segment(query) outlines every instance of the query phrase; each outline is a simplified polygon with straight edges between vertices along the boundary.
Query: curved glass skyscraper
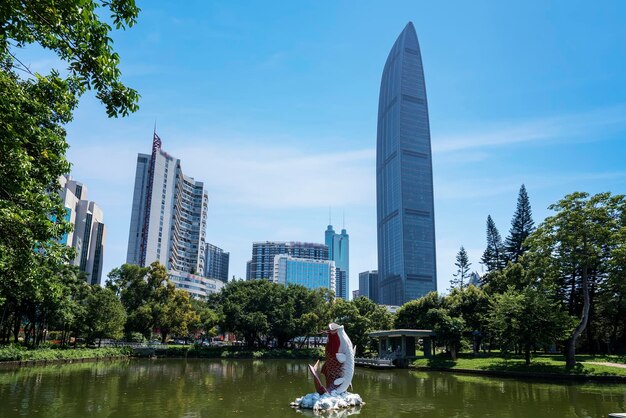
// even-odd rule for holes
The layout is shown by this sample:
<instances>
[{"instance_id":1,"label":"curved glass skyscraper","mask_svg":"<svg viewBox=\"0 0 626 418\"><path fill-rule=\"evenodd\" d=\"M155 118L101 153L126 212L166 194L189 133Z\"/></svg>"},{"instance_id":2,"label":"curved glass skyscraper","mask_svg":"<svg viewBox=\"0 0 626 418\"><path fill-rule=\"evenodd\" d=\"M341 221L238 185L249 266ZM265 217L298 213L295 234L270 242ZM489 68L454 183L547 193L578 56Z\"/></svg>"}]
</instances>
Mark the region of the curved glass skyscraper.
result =
<instances>
[{"instance_id":1,"label":"curved glass skyscraper","mask_svg":"<svg viewBox=\"0 0 626 418\"><path fill-rule=\"evenodd\" d=\"M380 87L377 138L377 222L378 244L378 303L400 305L437 289L432 164L428 111L424 77L419 45L414 26L410 21L395 42L385 64Z\"/></svg>"}]
</instances>

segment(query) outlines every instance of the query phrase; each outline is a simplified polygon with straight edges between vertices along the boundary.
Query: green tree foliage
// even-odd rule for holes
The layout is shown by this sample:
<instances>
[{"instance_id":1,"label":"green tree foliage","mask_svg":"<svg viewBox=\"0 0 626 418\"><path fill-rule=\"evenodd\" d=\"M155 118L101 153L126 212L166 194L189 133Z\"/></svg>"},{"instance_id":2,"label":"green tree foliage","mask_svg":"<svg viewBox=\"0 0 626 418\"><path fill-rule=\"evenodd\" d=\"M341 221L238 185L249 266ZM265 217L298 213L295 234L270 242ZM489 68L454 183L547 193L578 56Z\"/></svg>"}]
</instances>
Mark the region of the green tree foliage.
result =
<instances>
[{"instance_id":1,"label":"green tree foliage","mask_svg":"<svg viewBox=\"0 0 626 418\"><path fill-rule=\"evenodd\" d=\"M193 309L188 292L182 290L176 289L173 283L168 280L164 285L157 288L154 300L151 302L154 324L155 327L159 329L162 343L166 343L168 335L172 334L186 337L190 329L199 319L199 314Z\"/></svg>"},{"instance_id":2,"label":"green tree foliage","mask_svg":"<svg viewBox=\"0 0 626 418\"><path fill-rule=\"evenodd\" d=\"M449 310L442 308L430 309L427 314L427 320L433 324L432 329L435 333L438 343L446 347L447 351L450 353L452 360L456 361L458 352L459 352L465 326L465 321L460 317L451 316Z\"/></svg>"},{"instance_id":3,"label":"green tree foliage","mask_svg":"<svg viewBox=\"0 0 626 418\"><path fill-rule=\"evenodd\" d=\"M273 339L279 347L283 347L296 336L305 336L319 332L328 323L331 297L329 292L321 289L314 291L308 290L301 286L284 286L263 280L229 282L213 301L219 308L220 316L220 325L222 330L236 333L242 337L248 346L265 346Z\"/></svg>"},{"instance_id":4,"label":"green tree foliage","mask_svg":"<svg viewBox=\"0 0 626 418\"><path fill-rule=\"evenodd\" d=\"M431 292L419 299L410 301L401 306L397 311L394 322L394 328L403 329L432 329L433 324L427 316L428 311L432 309L437 309L443 307L443 298L440 297L437 292Z\"/></svg>"},{"instance_id":5,"label":"green tree foliage","mask_svg":"<svg viewBox=\"0 0 626 418\"><path fill-rule=\"evenodd\" d=\"M502 270L496 270L486 274L483 278L483 288L485 292L491 295L498 294L506 292L509 288L513 288L517 290L521 290L530 284L528 275L526 269L522 263L510 263Z\"/></svg>"},{"instance_id":6,"label":"green tree foliage","mask_svg":"<svg viewBox=\"0 0 626 418\"><path fill-rule=\"evenodd\" d=\"M346 333L349 335L352 342L356 347L358 356L366 355L366 352L373 353L377 352L377 348L374 341L369 338L368 333L377 330L383 330L390 329L392 324L392 316L384 307L377 305L369 299L365 297L359 297L350 302L341 299L336 299L332 308L332 313L334 321L345 326Z\"/></svg>"},{"instance_id":7,"label":"green tree foliage","mask_svg":"<svg viewBox=\"0 0 626 418\"><path fill-rule=\"evenodd\" d=\"M504 246L499 232L490 214L487 219L486 234L487 246L481 258L481 262L485 267L488 273L495 270L501 270L505 265L505 259Z\"/></svg>"},{"instance_id":8,"label":"green tree foliage","mask_svg":"<svg viewBox=\"0 0 626 418\"><path fill-rule=\"evenodd\" d=\"M474 352L478 352L482 340L488 331L487 326L487 322L489 311L489 297L483 290L473 285L470 285L463 289L453 289L449 295L444 298L444 304L447 308L452 318L459 318L463 319L464 325L463 333L472 339Z\"/></svg>"},{"instance_id":9,"label":"green tree foliage","mask_svg":"<svg viewBox=\"0 0 626 418\"><path fill-rule=\"evenodd\" d=\"M489 317L489 322L491 330L504 351L510 351L521 348L525 355L526 364L529 365L531 361L531 350L548 346L564 338L572 325L570 318L561 308L558 301L550 297L549 291L532 286L528 286L521 291L511 289L502 294L497 294L492 301L492 307Z\"/></svg>"},{"instance_id":10,"label":"green tree foliage","mask_svg":"<svg viewBox=\"0 0 626 418\"><path fill-rule=\"evenodd\" d=\"M67 276L61 266L72 258L72 250L57 242L69 229L58 191L58 177L69 172L70 166L65 157L67 146L64 125L70 122L81 94L93 88L110 116L125 115L137 109L137 93L120 83L119 56L113 51L109 25L99 19L96 7L106 6L117 29L134 24L138 11L133 0L115 0L110 2L78 1L53 2L49 1L26 2L14 0L5 0L0 6L0 153L0 273L0 331L5 339L9 331L16 341L19 330L23 325L32 344L39 342L58 304L69 303L63 278ZM34 43L50 50L68 64L68 77L63 77L55 69L49 75L33 74L19 58L22 48Z\"/></svg>"},{"instance_id":11,"label":"green tree foliage","mask_svg":"<svg viewBox=\"0 0 626 418\"><path fill-rule=\"evenodd\" d=\"M532 212L527 192L523 183L519 192L516 209L511 224L511 228L504 244L507 260L517 263L527 249L525 241L534 229L534 222L532 218Z\"/></svg>"},{"instance_id":12,"label":"green tree foliage","mask_svg":"<svg viewBox=\"0 0 626 418\"><path fill-rule=\"evenodd\" d=\"M623 240L626 212L626 202L623 195L613 196L609 193L602 193L591 196L587 193L575 192L549 207L557 213L546 219L528 241L529 249L529 262L535 273L554 283L564 304L571 315L578 317L579 321L569 337L566 346L566 361L568 368L575 365L576 342L590 322L590 317L596 304L598 290L608 283L616 284L613 279L620 280L621 268L615 269L615 261L619 260L625 244Z\"/></svg>"},{"instance_id":13,"label":"green tree foliage","mask_svg":"<svg viewBox=\"0 0 626 418\"><path fill-rule=\"evenodd\" d=\"M85 315L83 324L88 341L93 341L98 340L99 345L102 338L109 338L118 339L122 337L124 326L126 319L126 313L121 302L112 290L95 285L88 288L88 294L84 301Z\"/></svg>"},{"instance_id":14,"label":"green tree foliage","mask_svg":"<svg viewBox=\"0 0 626 418\"><path fill-rule=\"evenodd\" d=\"M206 301L195 299L190 300L194 311L198 314L196 321L190 324L189 329L189 336L193 338L199 338L206 339L215 336L218 332L217 327L219 320L219 316L209 305Z\"/></svg>"},{"instance_id":15,"label":"green tree foliage","mask_svg":"<svg viewBox=\"0 0 626 418\"><path fill-rule=\"evenodd\" d=\"M81 1L75 0L59 2L48 1L26 2L15 0L5 0L0 8L0 19L3 35L0 39L0 52L3 60L7 60L12 67L20 70L30 72L28 68L17 59L7 59L18 55L21 48L34 43L57 54L68 66L69 74L68 78L77 88L73 91L67 91L75 98L87 89L94 89L99 100L103 102L110 117L129 114L137 109L138 93L120 82L121 72L119 68L120 56L113 50L112 41L109 35L113 28L99 17L104 13L108 13L116 29L123 29L135 25L139 10L133 0L95 1L91 0ZM100 11L99 7L109 9Z\"/></svg>"},{"instance_id":16,"label":"green tree foliage","mask_svg":"<svg viewBox=\"0 0 626 418\"><path fill-rule=\"evenodd\" d=\"M187 336L190 326L198 321L198 314L193 308L187 292L175 288L174 284L168 279L165 267L156 261L146 268L125 264L109 273L110 280L107 285L120 299L128 315L125 327L126 335L139 331L146 338L150 338L153 329L158 328L163 342L167 341L167 336L171 333L182 336Z\"/></svg>"},{"instance_id":17,"label":"green tree foliage","mask_svg":"<svg viewBox=\"0 0 626 418\"><path fill-rule=\"evenodd\" d=\"M467 252L462 245L458 253L457 253L455 265L457 268L457 272L453 275L454 277L451 281L451 286L453 287L464 288L468 283L471 272L470 273L470 268L471 264L468 257Z\"/></svg>"}]
</instances>

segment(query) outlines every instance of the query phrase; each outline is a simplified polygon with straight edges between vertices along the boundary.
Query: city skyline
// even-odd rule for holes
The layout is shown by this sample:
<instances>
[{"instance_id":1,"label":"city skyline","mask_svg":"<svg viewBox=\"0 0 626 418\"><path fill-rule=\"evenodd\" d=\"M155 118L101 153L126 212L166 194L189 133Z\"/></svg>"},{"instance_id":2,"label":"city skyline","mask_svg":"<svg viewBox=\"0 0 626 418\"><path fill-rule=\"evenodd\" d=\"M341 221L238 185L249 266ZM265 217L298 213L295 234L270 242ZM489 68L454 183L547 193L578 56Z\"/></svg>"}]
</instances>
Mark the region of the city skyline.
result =
<instances>
[{"instance_id":1,"label":"city skyline","mask_svg":"<svg viewBox=\"0 0 626 418\"><path fill-rule=\"evenodd\" d=\"M619 156L624 145L619 141L626 127L624 107L626 95L622 86L624 47L616 42L625 34L613 10L569 6L560 8L536 2L507 9L499 5L475 8L461 5L452 14L440 7L399 2L393 11L373 3L370 8L308 5L300 10L288 5L261 10L216 2L208 14L179 11L164 3L145 4L138 27L115 38L121 56L123 77L142 94L139 112L126 119L107 120L93 97L86 96L68 129L73 175L89 184L93 196L107 215L108 238L104 274L125 261L135 155L146 146L156 117L170 152L185 161L185 170L204 180L212 200L206 240L230 251L232 275L244 278L250 243L259 239L317 241L329 205L346 211L347 226L352 236L350 289L357 289L358 272L376 269L374 186L375 115L380 74L389 46L408 19L414 21L420 38L428 85L433 149L439 290L445 291L454 270L454 257L461 244L468 250L473 269L480 271L479 258L485 245L484 220L491 213L502 235L507 235L520 184L526 184L537 223L549 214L547 206L573 190L624 192L626 177ZM46 69L46 55L32 50L29 62L40 72ZM185 36L201 40L185 43L176 30L183 23L190 29ZM234 39L241 45L235 52L226 48ZM299 172L316 173L311 177L287 175ZM272 16L280 7L281 19ZM584 167L572 162L585 161Z\"/></svg>"}]
</instances>

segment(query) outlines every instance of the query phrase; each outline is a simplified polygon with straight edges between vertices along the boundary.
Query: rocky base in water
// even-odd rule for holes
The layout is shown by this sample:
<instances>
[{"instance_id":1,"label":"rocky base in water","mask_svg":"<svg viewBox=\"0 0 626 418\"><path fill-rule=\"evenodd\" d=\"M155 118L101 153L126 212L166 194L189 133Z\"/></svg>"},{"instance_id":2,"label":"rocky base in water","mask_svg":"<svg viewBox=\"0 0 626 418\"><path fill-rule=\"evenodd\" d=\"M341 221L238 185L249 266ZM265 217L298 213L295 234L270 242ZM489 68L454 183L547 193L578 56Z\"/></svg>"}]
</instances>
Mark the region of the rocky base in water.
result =
<instances>
[{"instance_id":1,"label":"rocky base in water","mask_svg":"<svg viewBox=\"0 0 626 418\"><path fill-rule=\"evenodd\" d=\"M317 393L310 393L297 399L291 403L291 406L296 408L311 409L314 411L322 411L339 410L349 408L359 407L364 404L360 396L360 395L347 392L340 393L332 392L321 395Z\"/></svg>"}]
</instances>

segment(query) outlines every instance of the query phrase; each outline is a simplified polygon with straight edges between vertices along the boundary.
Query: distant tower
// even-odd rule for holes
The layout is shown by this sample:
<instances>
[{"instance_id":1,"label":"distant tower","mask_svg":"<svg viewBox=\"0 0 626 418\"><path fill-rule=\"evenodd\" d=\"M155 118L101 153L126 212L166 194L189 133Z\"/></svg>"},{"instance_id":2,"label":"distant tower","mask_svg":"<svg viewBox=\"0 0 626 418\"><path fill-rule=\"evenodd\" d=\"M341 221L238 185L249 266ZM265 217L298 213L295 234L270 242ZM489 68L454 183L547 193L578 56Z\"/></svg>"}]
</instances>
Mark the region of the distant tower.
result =
<instances>
[{"instance_id":1,"label":"distant tower","mask_svg":"<svg viewBox=\"0 0 626 418\"><path fill-rule=\"evenodd\" d=\"M388 56L382 76L379 100L377 140L377 211L379 303L390 305L400 305L437 289L432 163L427 98L420 49L414 26L410 21L397 39Z\"/></svg>"},{"instance_id":2,"label":"distant tower","mask_svg":"<svg viewBox=\"0 0 626 418\"><path fill-rule=\"evenodd\" d=\"M335 261L336 270L335 281L336 285L335 292L336 296L348 300L349 290L349 236L345 228L341 230L341 234L336 234L332 225L329 224L325 233L325 243L328 247L329 259Z\"/></svg>"}]
</instances>

